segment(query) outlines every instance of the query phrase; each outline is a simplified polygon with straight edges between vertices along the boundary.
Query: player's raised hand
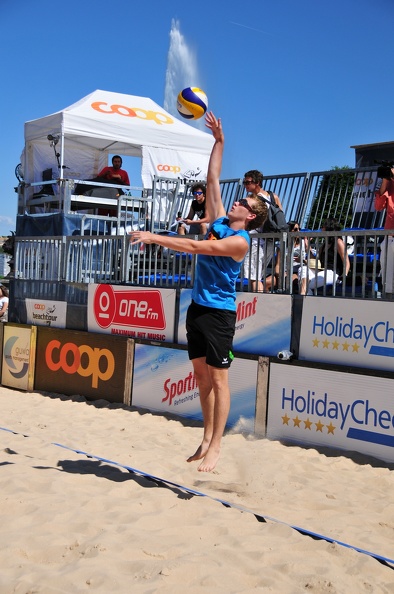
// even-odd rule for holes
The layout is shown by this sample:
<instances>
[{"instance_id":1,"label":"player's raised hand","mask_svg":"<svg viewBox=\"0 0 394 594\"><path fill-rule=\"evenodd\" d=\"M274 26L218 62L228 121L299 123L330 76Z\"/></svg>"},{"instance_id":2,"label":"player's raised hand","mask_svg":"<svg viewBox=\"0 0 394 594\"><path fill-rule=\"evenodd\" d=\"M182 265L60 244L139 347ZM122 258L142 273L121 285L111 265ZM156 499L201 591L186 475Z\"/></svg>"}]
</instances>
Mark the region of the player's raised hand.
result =
<instances>
[{"instance_id":1,"label":"player's raised hand","mask_svg":"<svg viewBox=\"0 0 394 594\"><path fill-rule=\"evenodd\" d=\"M216 118L213 112L207 112L205 116L205 125L211 130L214 137L216 141L223 141L224 137L222 127L221 120L220 118Z\"/></svg>"}]
</instances>

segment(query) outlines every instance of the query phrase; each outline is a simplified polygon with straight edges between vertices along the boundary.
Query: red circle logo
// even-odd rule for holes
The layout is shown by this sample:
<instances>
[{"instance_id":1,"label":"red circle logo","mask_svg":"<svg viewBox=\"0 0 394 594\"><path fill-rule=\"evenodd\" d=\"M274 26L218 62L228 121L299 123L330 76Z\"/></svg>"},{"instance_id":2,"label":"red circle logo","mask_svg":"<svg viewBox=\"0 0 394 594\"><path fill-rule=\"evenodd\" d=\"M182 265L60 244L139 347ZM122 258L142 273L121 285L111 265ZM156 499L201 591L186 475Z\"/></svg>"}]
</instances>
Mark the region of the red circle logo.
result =
<instances>
[{"instance_id":1,"label":"red circle logo","mask_svg":"<svg viewBox=\"0 0 394 594\"><path fill-rule=\"evenodd\" d=\"M102 328L108 328L114 319L116 310L116 301L113 288L109 285L99 285L96 290L94 295L93 308L95 319L98 325Z\"/></svg>"}]
</instances>

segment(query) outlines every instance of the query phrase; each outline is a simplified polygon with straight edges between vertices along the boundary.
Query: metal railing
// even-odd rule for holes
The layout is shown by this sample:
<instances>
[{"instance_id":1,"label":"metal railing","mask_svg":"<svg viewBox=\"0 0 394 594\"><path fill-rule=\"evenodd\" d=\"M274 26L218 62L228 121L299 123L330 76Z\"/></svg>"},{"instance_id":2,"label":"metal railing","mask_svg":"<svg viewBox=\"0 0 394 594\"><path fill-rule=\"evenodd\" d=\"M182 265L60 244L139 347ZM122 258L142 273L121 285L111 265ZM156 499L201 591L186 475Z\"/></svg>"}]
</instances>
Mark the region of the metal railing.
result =
<instances>
[{"instance_id":1,"label":"metal railing","mask_svg":"<svg viewBox=\"0 0 394 594\"><path fill-rule=\"evenodd\" d=\"M154 177L152 189L125 188L125 194L114 199L104 200L106 207L116 207L116 216L104 216L99 214L81 213L80 231L78 235L55 237L16 236L15 276L20 279L39 281L62 281L72 283L100 282L163 286L192 286L195 268L195 257L152 246L130 246L127 235L133 228L146 229L156 232L176 231L176 218L187 214L192 198L189 188L195 181ZM352 267L348 278L332 287L326 282L315 294L349 297L376 297L385 292L381 289L379 259L380 251L378 245L386 234L381 228L386 213L374 211L374 191L378 186L377 167L370 168L334 170L321 172L266 176L263 183L265 189L273 191L280 197L287 219L299 221L302 236L308 236L317 250L326 236L320 230L326 217L335 217L345 230L331 235L342 236L348 242ZM295 293L297 285L286 271L292 269L292 255L297 234L287 233L273 236L260 235L261 245L269 239L280 252L279 273L273 282L274 260L266 259L263 268L262 280L265 291ZM57 184L54 195L41 197L46 209L49 204L63 214L75 214L75 209L87 205L93 209L104 205L95 196L85 197L73 194L77 180L63 179L45 183ZM220 181L224 207L228 211L236 200L245 195L246 191L240 178ZM28 203L26 196L32 193L36 184L19 184L19 214L25 214ZM248 271L243 270L237 285L238 290L252 291Z\"/></svg>"},{"instance_id":2,"label":"metal railing","mask_svg":"<svg viewBox=\"0 0 394 594\"><path fill-rule=\"evenodd\" d=\"M118 232L124 221L134 224L145 224L145 228L155 230L170 230L175 228L177 215L184 216L188 211L192 197L189 190L194 181L154 177L151 189L132 187L124 187L125 194L114 198L108 198L89 192L90 197L74 193L76 189L93 182L80 180L62 179L30 184L21 183L18 188L18 215L29 214L38 211L71 213L88 208L97 216L97 208L104 206L116 210L112 227L117 226ZM301 226L314 230L320 229L325 218L334 216L343 227L374 228L382 227L384 213L375 212L373 205L374 192L379 182L377 175L377 167L367 168L334 170L309 173L285 174L265 177L263 182L264 188L277 194L281 201L287 220L297 220ZM228 211L234 201L245 195L246 191L242 184L242 178L224 180L220 183L224 207ZM117 190L115 185L95 183L99 190ZM32 198L34 190L42 186L42 195L38 198ZM52 195L45 195L45 189L49 186L54 189Z\"/></svg>"},{"instance_id":3,"label":"metal railing","mask_svg":"<svg viewBox=\"0 0 394 594\"><path fill-rule=\"evenodd\" d=\"M131 245L127 234L114 236L103 236L17 237L15 243L15 278L28 281L63 281L67 283L96 283L129 284L141 286L180 287L191 287L194 281L196 258L188 254L177 252L154 245ZM330 232L302 230L298 233L286 233L273 235L259 234L253 236L263 244L268 240L274 242L276 251L280 247L279 272L272 283L275 259L265 261L263 268L262 282L266 292L297 293L297 284L287 271L293 272L293 258L295 243L306 236L314 253L319 250L324 240L331 237L341 237L347 246L351 267L348 276L333 286L326 279L321 288L314 290L314 294L330 295L336 297L370 298L385 297L380 281L379 244L388 231L378 230L349 230ZM236 286L238 291L252 291L248 271L242 270ZM302 265L311 266L311 253ZM335 261L340 257L335 247ZM321 260L320 265L324 268L327 263Z\"/></svg>"}]
</instances>

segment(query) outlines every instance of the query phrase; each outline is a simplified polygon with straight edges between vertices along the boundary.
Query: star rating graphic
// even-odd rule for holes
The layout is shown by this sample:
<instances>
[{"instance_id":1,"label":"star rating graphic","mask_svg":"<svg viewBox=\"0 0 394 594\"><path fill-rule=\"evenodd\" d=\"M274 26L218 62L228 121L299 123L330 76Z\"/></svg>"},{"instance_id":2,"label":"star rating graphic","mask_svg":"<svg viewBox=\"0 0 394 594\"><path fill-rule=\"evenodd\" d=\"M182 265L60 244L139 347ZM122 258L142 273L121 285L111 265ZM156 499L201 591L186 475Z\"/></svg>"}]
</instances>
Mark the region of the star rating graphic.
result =
<instances>
[{"instance_id":1,"label":"star rating graphic","mask_svg":"<svg viewBox=\"0 0 394 594\"><path fill-rule=\"evenodd\" d=\"M329 341L328 339L320 340L315 338L311 340L313 348L320 348L330 350L331 345L331 350L351 352L358 353L361 346L356 342L352 344L345 340L343 343L337 340Z\"/></svg>"},{"instance_id":2,"label":"star rating graphic","mask_svg":"<svg viewBox=\"0 0 394 594\"><path fill-rule=\"evenodd\" d=\"M331 422L327 425L321 422L320 420L316 422L310 420L309 417L305 419L300 419L298 415L294 417L288 416L286 412L282 418L282 424L291 427L296 427L302 430L307 430L311 431L315 430L317 432L330 434L334 435L336 427Z\"/></svg>"}]
</instances>

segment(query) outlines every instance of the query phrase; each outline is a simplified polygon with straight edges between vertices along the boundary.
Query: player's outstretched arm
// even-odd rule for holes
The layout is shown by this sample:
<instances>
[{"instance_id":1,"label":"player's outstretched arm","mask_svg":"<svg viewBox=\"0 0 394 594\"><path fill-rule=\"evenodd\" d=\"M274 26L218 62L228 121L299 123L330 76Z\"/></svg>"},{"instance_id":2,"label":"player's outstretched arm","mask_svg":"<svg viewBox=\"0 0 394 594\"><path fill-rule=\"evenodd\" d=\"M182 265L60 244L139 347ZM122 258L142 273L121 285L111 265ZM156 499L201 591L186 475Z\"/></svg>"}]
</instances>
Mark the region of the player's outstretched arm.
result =
<instances>
[{"instance_id":1,"label":"player's outstretched arm","mask_svg":"<svg viewBox=\"0 0 394 594\"><path fill-rule=\"evenodd\" d=\"M220 176L221 172L224 146L224 136L222 128L221 120L216 118L212 112L208 112L205 117L206 125L211 131L215 140L211 153L208 167L207 178L206 203L207 216L211 222L215 221L219 217L225 216L226 212L223 206L220 189Z\"/></svg>"},{"instance_id":2,"label":"player's outstretched arm","mask_svg":"<svg viewBox=\"0 0 394 594\"><path fill-rule=\"evenodd\" d=\"M156 234L146 231L132 231L130 234L130 244L134 245L139 243L154 244L177 251L193 254L200 254L216 256L229 256L238 261L243 260L248 249L248 243L244 237L238 236L225 238L220 241L196 240L182 236L176 235L171 236Z\"/></svg>"}]
</instances>

